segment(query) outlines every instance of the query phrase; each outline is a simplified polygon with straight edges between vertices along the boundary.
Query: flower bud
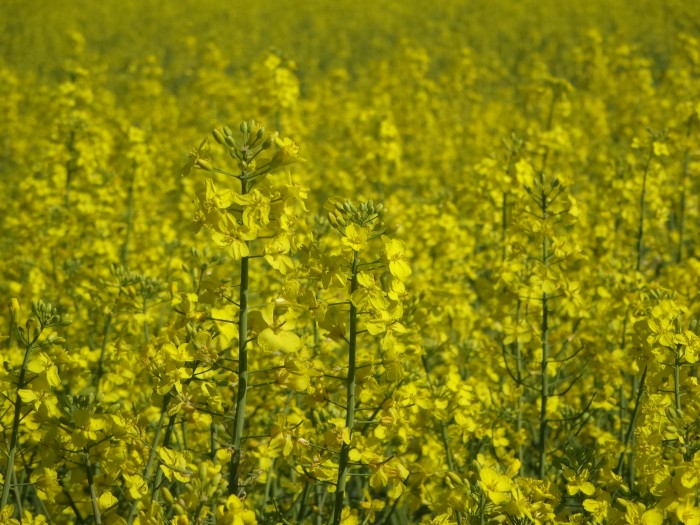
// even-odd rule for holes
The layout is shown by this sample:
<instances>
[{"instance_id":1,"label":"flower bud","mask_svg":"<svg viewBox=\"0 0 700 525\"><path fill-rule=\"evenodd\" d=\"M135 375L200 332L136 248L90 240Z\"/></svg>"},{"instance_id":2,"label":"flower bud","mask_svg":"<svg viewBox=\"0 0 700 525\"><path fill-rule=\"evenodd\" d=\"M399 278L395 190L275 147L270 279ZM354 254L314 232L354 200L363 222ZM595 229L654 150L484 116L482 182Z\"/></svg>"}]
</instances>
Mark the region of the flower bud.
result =
<instances>
[{"instance_id":1,"label":"flower bud","mask_svg":"<svg viewBox=\"0 0 700 525\"><path fill-rule=\"evenodd\" d=\"M338 223L336 217L332 212L328 212L327 216L328 218L329 223L333 226L337 228L338 227Z\"/></svg>"},{"instance_id":2,"label":"flower bud","mask_svg":"<svg viewBox=\"0 0 700 525\"><path fill-rule=\"evenodd\" d=\"M222 132L216 129L212 130L212 134L217 143L224 145L226 138Z\"/></svg>"},{"instance_id":3,"label":"flower bud","mask_svg":"<svg viewBox=\"0 0 700 525\"><path fill-rule=\"evenodd\" d=\"M174 503L174 499L172 494L168 488L164 486L160 487L160 492L163 496L164 500L168 503L172 505Z\"/></svg>"},{"instance_id":4,"label":"flower bud","mask_svg":"<svg viewBox=\"0 0 700 525\"><path fill-rule=\"evenodd\" d=\"M455 485L459 486L463 486L464 482L456 473L449 471L448 473L447 471L447 476Z\"/></svg>"},{"instance_id":5,"label":"flower bud","mask_svg":"<svg viewBox=\"0 0 700 525\"><path fill-rule=\"evenodd\" d=\"M205 171L211 171L213 170L213 166L209 160L200 158L196 160L195 165L196 166L201 169Z\"/></svg>"}]
</instances>

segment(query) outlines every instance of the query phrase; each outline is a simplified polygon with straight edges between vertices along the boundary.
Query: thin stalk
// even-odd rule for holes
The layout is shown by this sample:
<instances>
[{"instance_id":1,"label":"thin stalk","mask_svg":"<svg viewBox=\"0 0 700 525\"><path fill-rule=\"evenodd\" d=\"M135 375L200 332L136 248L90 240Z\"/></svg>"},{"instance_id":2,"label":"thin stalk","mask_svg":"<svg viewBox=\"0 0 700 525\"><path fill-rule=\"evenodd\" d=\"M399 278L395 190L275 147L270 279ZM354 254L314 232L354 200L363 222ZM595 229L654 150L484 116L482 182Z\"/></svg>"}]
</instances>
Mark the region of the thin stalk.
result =
<instances>
[{"instance_id":1,"label":"thin stalk","mask_svg":"<svg viewBox=\"0 0 700 525\"><path fill-rule=\"evenodd\" d=\"M507 213L508 197L507 192L503 192L502 198L501 237L501 246L502 250L501 257L502 262L505 262L507 254L506 240L507 234Z\"/></svg>"},{"instance_id":2,"label":"thin stalk","mask_svg":"<svg viewBox=\"0 0 700 525\"><path fill-rule=\"evenodd\" d=\"M242 449L241 451L246 406L249 375L248 364L248 318L249 308L248 304L249 294L249 257L242 257L240 270L238 336L238 375L239 379L236 403L235 416L232 424L233 450L230 462L228 485L228 494L239 495L240 487L239 473L242 457ZM241 175L241 193L244 195L248 193L248 183L247 172L243 171Z\"/></svg>"},{"instance_id":3,"label":"thin stalk","mask_svg":"<svg viewBox=\"0 0 700 525\"><path fill-rule=\"evenodd\" d=\"M25 352L19 375L17 386L17 391L14 405L15 407L10 439L7 461L4 477L4 481L1 499L0 500L0 509L4 508L8 503L15 460L19 447L19 428L21 419L22 401L19 392L25 388L28 365L34 345L40 336L43 329L38 331L37 335L25 346Z\"/></svg>"},{"instance_id":4,"label":"thin stalk","mask_svg":"<svg viewBox=\"0 0 700 525\"><path fill-rule=\"evenodd\" d=\"M547 416L548 401L550 397L550 386L547 372L550 356L549 329L549 312L548 307L549 295L543 291L542 296L541 342L542 358L540 365L541 378L540 391L540 402L541 406L540 415L538 439L539 473L540 479L544 480L546 472L546 446L549 423ZM550 151L546 147L542 160L542 165L539 173L541 218L543 223L542 236L542 262L546 275L549 265L549 240L544 226L549 217L547 201L548 196L545 187L545 173ZM555 85L546 123L546 129L551 131L554 115L554 111L559 94L559 87Z\"/></svg>"},{"instance_id":5,"label":"thin stalk","mask_svg":"<svg viewBox=\"0 0 700 525\"><path fill-rule=\"evenodd\" d=\"M683 247L685 240L685 222L686 200L686 181L689 173L690 157L690 150L686 149L684 156L682 177L681 182L681 191L679 207L679 237L677 251L676 262L679 263L683 261Z\"/></svg>"},{"instance_id":6,"label":"thin stalk","mask_svg":"<svg viewBox=\"0 0 700 525\"><path fill-rule=\"evenodd\" d=\"M303 492L300 501L300 505L297 513L296 518L297 523L301 523L306 513L306 508L309 495L311 484L308 480L304 486Z\"/></svg>"},{"instance_id":7,"label":"thin stalk","mask_svg":"<svg viewBox=\"0 0 700 525\"><path fill-rule=\"evenodd\" d=\"M640 214L638 224L638 228L636 248L637 248L636 271L640 271L641 267L643 247L644 228L645 224L644 220L646 205L646 187L649 169L653 155L653 145L649 153L644 169L642 183L642 189L640 197Z\"/></svg>"},{"instance_id":8,"label":"thin stalk","mask_svg":"<svg viewBox=\"0 0 700 525\"><path fill-rule=\"evenodd\" d=\"M514 341L516 357L516 375L519 386L522 382L522 362L521 345L519 340ZM518 436L520 436L523 428L523 395L519 393L517 403L516 429ZM524 454L524 446L521 441L518 446L518 458L520 462L521 468L523 468ZM518 298L516 310L516 327L519 326L521 302Z\"/></svg>"},{"instance_id":9,"label":"thin stalk","mask_svg":"<svg viewBox=\"0 0 700 525\"><path fill-rule=\"evenodd\" d=\"M682 409L680 395L680 378L681 356L682 344L676 344L674 367L674 392L675 408L678 413L682 413ZM682 330L680 319L676 318L675 321L677 334L681 334Z\"/></svg>"},{"instance_id":10,"label":"thin stalk","mask_svg":"<svg viewBox=\"0 0 700 525\"><path fill-rule=\"evenodd\" d=\"M176 414L171 416L170 416L169 420L163 440L161 447L168 447L173 434L176 420ZM152 491L152 497L154 501L158 501L159 495L160 490L164 474L162 469L158 469L156 475ZM188 449L185 445L184 450Z\"/></svg>"},{"instance_id":11,"label":"thin stalk","mask_svg":"<svg viewBox=\"0 0 700 525\"><path fill-rule=\"evenodd\" d=\"M146 317L147 311L147 301L146 297L144 297L142 307L142 313L144 317L143 326L144 339L146 344L148 344L150 339L150 336L148 326L147 315Z\"/></svg>"},{"instance_id":12,"label":"thin stalk","mask_svg":"<svg viewBox=\"0 0 700 525\"><path fill-rule=\"evenodd\" d=\"M271 465L267 472L267 476L265 485L263 501L267 502L270 498L270 494L272 489L272 485L273 475L276 472L274 459Z\"/></svg>"},{"instance_id":13,"label":"thin stalk","mask_svg":"<svg viewBox=\"0 0 700 525\"><path fill-rule=\"evenodd\" d=\"M156 426L144 474L144 479L148 482L151 478L156 461L156 457L161 434L168 411L168 406L171 398L171 394L166 394L163 399L163 403L159 420ZM128 524L131 525L138 514L138 501L133 501L128 518Z\"/></svg>"},{"instance_id":14,"label":"thin stalk","mask_svg":"<svg viewBox=\"0 0 700 525\"><path fill-rule=\"evenodd\" d=\"M541 408L540 413L538 446L539 458L539 473L540 479L544 479L546 472L546 444L548 429L547 408L550 391L549 380L547 370L550 356L549 331L549 312L548 307L549 295L543 291L542 296L541 346L542 350L542 357L540 367L541 374L540 397ZM544 170L540 173L541 197L541 208L543 221L546 221L548 217L547 200L546 192L544 186ZM543 229L542 242L542 260L546 273L548 269L549 249L549 239Z\"/></svg>"},{"instance_id":15,"label":"thin stalk","mask_svg":"<svg viewBox=\"0 0 700 525\"><path fill-rule=\"evenodd\" d=\"M13 486L16 504L17 504L17 513L21 516L23 515L23 511L22 502L23 498L20 489L20 483L17 478L16 471L13 471Z\"/></svg>"},{"instance_id":16,"label":"thin stalk","mask_svg":"<svg viewBox=\"0 0 700 525\"><path fill-rule=\"evenodd\" d=\"M679 344L676 349L676 353L674 367L674 387L675 409L680 413L682 410L680 396L680 355L681 345Z\"/></svg>"},{"instance_id":17,"label":"thin stalk","mask_svg":"<svg viewBox=\"0 0 700 525\"><path fill-rule=\"evenodd\" d=\"M316 484L314 489L315 495L315 500L317 504L318 511L316 514L316 525L322 525L324 517L325 511L325 504L328 493L326 490L322 490L319 484Z\"/></svg>"},{"instance_id":18,"label":"thin stalk","mask_svg":"<svg viewBox=\"0 0 700 525\"><path fill-rule=\"evenodd\" d=\"M508 221L507 223L508 197L508 192L504 191L502 196L501 225L501 242L502 254L501 252L502 262L505 262L507 254L507 249L506 242ZM508 160L506 171L507 176L511 175L515 161L515 151L511 150Z\"/></svg>"},{"instance_id":19,"label":"thin stalk","mask_svg":"<svg viewBox=\"0 0 700 525\"><path fill-rule=\"evenodd\" d=\"M351 301L350 305L348 359L349 363L346 384L347 407L346 414L346 427L349 431L351 438L354 429L355 411L356 363L357 339L357 308ZM341 447L332 524L339 525L341 518L345 496L347 477L349 469L349 459L350 445L343 440ZM351 282L350 295L356 291L358 286L357 273L358 275L359 254L355 250L351 268Z\"/></svg>"},{"instance_id":20,"label":"thin stalk","mask_svg":"<svg viewBox=\"0 0 700 525\"><path fill-rule=\"evenodd\" d=\"M627 429L624 440L624 448L616 467L616 473L621 476L623 468L625 455L633 434L636 425L636 421L641 407L641 399L646 389L645 381L647 373L647 366L645 365L637 392L635 405L628 428ZM629 487L631 490L632 486L630 479Z\"/></svg>"},{"instance_id":21,"label":"thin stalk","mask_svg":"<svg viewBox=\"0 0 700 525\"><path fill-rule=\"evenodd\" d=\"M96 488L95 486L93 472L88 450L85 450L85 463L90 495L91 504L93 512L94 521L96 525L102 525L101 516Z\"/></svg>"}]
</instances>

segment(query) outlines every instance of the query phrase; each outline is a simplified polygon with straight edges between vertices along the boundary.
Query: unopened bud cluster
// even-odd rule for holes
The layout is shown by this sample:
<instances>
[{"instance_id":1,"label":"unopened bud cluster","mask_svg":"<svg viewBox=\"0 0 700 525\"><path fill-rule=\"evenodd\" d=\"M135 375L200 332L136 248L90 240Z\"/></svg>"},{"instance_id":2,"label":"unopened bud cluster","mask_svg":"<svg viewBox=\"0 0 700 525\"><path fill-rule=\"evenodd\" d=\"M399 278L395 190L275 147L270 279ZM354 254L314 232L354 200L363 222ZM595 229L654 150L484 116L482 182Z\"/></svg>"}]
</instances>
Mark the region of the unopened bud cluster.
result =
<instances>
[{"instance_id":1,"label":"unopened bud cluster","mask_svg":"<svg viewBox=\"0 0 700 525\"><path fill-rule=\"evenodd\" d=\"M40 301L34 301L32 304L32 311L37 320L43 328L55 326L64 326L70 324L71 320L66 317L59 314L57 308L51 304Z\"/></svg>"},{"instance_id":2,"label":"unopened bud cluster","mask_svg":"<svg viewBox=\"0 0 700 525\"><path fill-rule=\"evenodd\" d=\"M341 202L335 202L332 206L327 215L329 223L335 228L339 230L343 230L350 223L360 226L373 225L378 222L379 227L383 225L381 219L384 215L386 211L382 203L375 204L371 199L366 202L360 203L357 206L348 200Z\"/></svg>"},{"instance_id":3,"label":"unopened bud cluster","mask_svg":"<svg viewBox=\"0 0 700 525\"><path fill-rule=\"evenodd\" d=\"M217 143L227 147L229 152L230 156L238 161L238 167L243 171L254 171L256 167L255 159L261 152L270 148L273 143L273 139L270 135L266 135L264 126L252 119L251 120L242 122L239 126L239 130L242 137L238 141L234 136L233 131L228 126L224 126L221 130L217 129L213 130L212 134Z\"/></svg>"}]
</instances>

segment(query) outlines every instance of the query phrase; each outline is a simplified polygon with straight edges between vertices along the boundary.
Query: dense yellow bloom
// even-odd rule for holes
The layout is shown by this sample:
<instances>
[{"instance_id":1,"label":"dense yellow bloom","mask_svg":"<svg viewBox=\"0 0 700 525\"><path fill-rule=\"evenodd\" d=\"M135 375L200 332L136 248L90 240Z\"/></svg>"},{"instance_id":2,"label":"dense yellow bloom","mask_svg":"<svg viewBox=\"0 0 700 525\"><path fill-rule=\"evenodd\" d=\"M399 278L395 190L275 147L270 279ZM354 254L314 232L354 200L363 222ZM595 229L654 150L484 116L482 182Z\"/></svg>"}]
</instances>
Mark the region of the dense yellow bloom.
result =
<instances>
[{"instance_id":1,"label":"dense yellow bloom","mask_svg":"<svg viewBox=\"0 0 700 525\"><path fill-rule=\"evenodd\" d=\"M6 307L0 337L0 523L198 523L502 523L700 524L698 505L699 336L700 124L700 3L606 0L584 2L480 0L436 2L336 0L330 10L320 0L230 3L209 0L166 2L72 0L68 2L5 0L0 3L0 182L4 197L0 227L0 302Z\"/></svg>"}]
</instances>

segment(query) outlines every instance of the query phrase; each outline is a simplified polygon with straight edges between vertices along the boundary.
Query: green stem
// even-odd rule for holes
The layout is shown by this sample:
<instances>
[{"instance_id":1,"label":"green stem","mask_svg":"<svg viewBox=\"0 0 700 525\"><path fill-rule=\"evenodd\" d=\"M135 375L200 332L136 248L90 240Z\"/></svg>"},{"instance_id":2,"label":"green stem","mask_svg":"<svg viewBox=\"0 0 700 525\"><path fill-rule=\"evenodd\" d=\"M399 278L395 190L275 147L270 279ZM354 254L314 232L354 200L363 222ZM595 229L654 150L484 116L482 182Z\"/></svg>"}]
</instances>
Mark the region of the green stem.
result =
<instances>
[{"instance_id":1,"label":"green stem","mask_svg":"<svg viewBox=\"0 0 700 525\"><path fill-rule=\"evenodd\" d=\"M6 469L5 470L2 494L0 501L0 509L4 508L8 502L15 459L17 455L19 446L19 428L21 419L22 404L22 400L19 392L26 387L26 382L27 370L33 348L43 329L26 345L24 356L19 375L17 386L17 391L14 405L15 405Z\"/></svg>"},{"instance_id":2,"label":"green stem","mask_svg":"<svg viewBox=\"0 0 700 525\"><path fill-rule=\"evenodd\" d=\"M646 187L649 168L653 157L653 146L646 161L646 162L643 174L642 187L640 198L640 213L638 225L637 242L636 248L637 246L636 270L640 272L642 260L643 245L644 227L645 226L644 219L646 204Z\"/></svg>"},{"instance_id":3,"label":"green stem","mask_svg":"<svg viewBox=\"0 0 700 525\"><path fill-rule=\"evenodd\" d=\"M685 235L685 220L686 198L686 182L689 174L690 158L690 148L685 149L683 163L683 169L680 184L681 191L679 207L679 238L677 250L676 262L678 263L682 262L683 256L683 247ZM693 118L689 119L686 135L689 138L692 132Z\"/></svg>"},{"instance_id":4,"label":"green stem","mask_svg":"<svg viewBox=\"0 0 700 525\"><path fill-rule=\"evenodd\" d=\"M617 474L621 476L624 463L624 458L635 428L637 419L641 406L641 399L646 389L645 381L647 373L647 366L645 366L641 378L636 397L635 407L632 414L631 419L624 438L624 448L617 465L616 470ZM630 489L632 488L630 483Z\"/></svg>"},{"instance_id":5,"label":"green stem","mask_svg":"<svg viewBox=\"0 0 700 525\"><path fill-rule=\"evenodd\" d=\"M248 363L248 315L249 309L248 305L249 293L249 257L241 257L241 268L239 294L238 347L238 376L239 380L237 393L235 414L232 431L233 441L233 452L231 457L228 484L228 493L239 495L240 485L239 473L242 456L242 442L249 376ZM248 183L247 174L244 170L241 176L241 193L244 195L248 193Z\"/></svg>"},{"instance_id":6,"label":"green stem","mask_svg":"<svg viewBox=\"0 0 700 525\"><path fill-rule=\"evenodd\" d=\"M522 386L522 353L520 340L518 339L514 342L516 358L516 375L518 382L518 386ZM523 427L523 395L522 393L518 395L517 406L516 430L520 441L520 437ZM523 467L524 455L524 446L521 441L518 446L518 458L522 469ZM518 297L516 311L516 327L519 327L520 319L521 301Z\"/></svg>"},{"instance_id":7,"label":"green stem","mask_svg":"<svg viewBox=\"0 0 700 525\"><path fill-rule=\"evenodd\" d=\"M169 445L174 429L176 418L176 414L170 416L166 431L164 435L163 442L161 446L167 448ZM154 501L158 501L160 488L164 474L162 469L158 469L154 483L152 492Z\"/></svg>"},{"instance_id":8,"label":"green stem","mask_svg":"<svg viewBox=\"0 0 700 525\"><path fill-rule=\"evenodd\" d=\"M501 252L502 262L505 262L507 254L507 247L506 242L508 221L507 223L508 197L508 192L504 191L502 197L501 235L501 244L502 254ZM506 171L506 175L510 178L515 162L515 156L516 158L515 150L510 150Z\"/></svg>"},{"instance_id":9,"label":"green stem","mask_svg":"<svg viewBox=\"0 0 700 525\"><path fill-rule=\"evenodd\" d=\"M540 415L538 439L539 473L540 479L544 480L546 472L546 446L549 423L547 416L547 408L550 395L550 388L547 370L549 362L550 347L549 340L549 312L548 307L549 295L543 291L542 296L541 342L542 356L540 367L541 376L540 393ZM540 196L540 207L542 214L542 261L546 278L548 273L549 253L549 239L547 235L546 223L549 217L547 200L548 196L545 186L545 172L550 152L549 148L546 148L542 159L542 164L539 174ZM549 132L552 128L555 106L560 93L560 88L558 85L554 87L546 123L546 128Z\"/></svg>"},{"instance_id":10,"label":"green stem","mask_svg":"<svg viewBox=\"0 0 700 525\"><path fill-rule=\"evenodd\" d=\"M22 494L20 490L20 483L17 477L16 471L12 471L13 479L13 487L15 498L16 504L17 502L17 507L16 512L17 510L18 515L23 516L23 509L22 504L23 498Z\"/></svg>"},{"instance_id":11,"label":"green stem","mask_svg":"<svg viewBox=\"0 0 700 525\"><path fill-rule=\"evenodd\" d=\"M98 498L94 481L92 466L90 460L89 453L86 449L85 454L85 463L88 482L90 492L90 496L94 519L95 525L101 525L101 516L99 506Z\"/></svg>"},{"instance_id":12,"label":"green stem","mask_svg":"<svg viewBox=\"0 0 700 525\"><path fill-rule=\"evenodd\" d=\"M311 484L309 481L306 481L301 498L300 499L300 503L296 518L297 523L301 523L306 513L306 507L310 490Z\"/></svg>"},{"instance_id":13,"label":"green stem","mask_svg":"<svg viewBox=\"0 0 700 525\"><path fill-rule=\"evenodd\" d=\"M169 393L164 396L159 420L156 426L144 475L144 479L148 482L151 478L156 461L156 457L161 434L168 411L168 407L171 397ZM128 524L131 525L138 514L138 501L133 501L128 518Z\"/></svg>"},{"instance_id":14,"label":"green stem","mask_svg":"<svg viewBox=\"0 0 700 525\"><path fill-rule=\"evenodd\" d=\"M540 479L544 480L546 472L546 444L548 429L547 409L550 389L547 368L548 369L550 348L549 341L549 314L548 307L549 295L543 291L542 296L541 346L542 350L542 357L540 367L541 374L540 397L541 408L540 413L538 446L539 458L539 473ZM540 175L541 195L541 206L543 222L548 219L547 198L544 186L544 172L543 169ZM542 247L542 260L545 270L545 275L548 270L549 248L549 240L545 231L543 228Z\"/></svg>"},{"instance_id":15,"label":"green stem","mask_svg":"<svg viewBox=\"0 0 700 525\"><path fill-rule=\"evenodd\" d=\"M674 392L675 408L678 413L682 413L682 409L680 395L680 375L682 344L677 344L676 346L674 366ZM676 331L678 334L682 334L682 326L679 318L675 318Z\"/></svg>"},{"instance_id":16,"label":"green stem","mask_svg":"<svg viewBox=\"0 0 700 525\"><path fill-rule=\"evenodd\" d=\"M351 438L354 429L355 411L356 363L357 337L357 308L351 301L350 305L349 332L349 364L346 382L347 409L346 414L346 427L349 431ZM340 525L345 496L347 479L349 468L349 460L350 444L343 441L341 446L333 516L333 525ZM351 268L351 282L350 295L356 291L358 286L357 273L358 275L359 254L355 250Z\"/></svg>"},{"instance_id":17,"label":"green stem","mask_svg":"<svg viewBox=\"0 0 700 525\"><path fill-rule=\"evenodd\" d=\"M507 192L503 192L502 199L502 214L501 221L502 219L501 230L501 247L502 251L501 256L502 262L505 262L507 254L506 238L507 236Z\"/></svg>"}]
</instances>

